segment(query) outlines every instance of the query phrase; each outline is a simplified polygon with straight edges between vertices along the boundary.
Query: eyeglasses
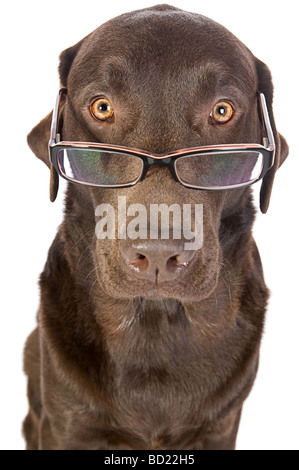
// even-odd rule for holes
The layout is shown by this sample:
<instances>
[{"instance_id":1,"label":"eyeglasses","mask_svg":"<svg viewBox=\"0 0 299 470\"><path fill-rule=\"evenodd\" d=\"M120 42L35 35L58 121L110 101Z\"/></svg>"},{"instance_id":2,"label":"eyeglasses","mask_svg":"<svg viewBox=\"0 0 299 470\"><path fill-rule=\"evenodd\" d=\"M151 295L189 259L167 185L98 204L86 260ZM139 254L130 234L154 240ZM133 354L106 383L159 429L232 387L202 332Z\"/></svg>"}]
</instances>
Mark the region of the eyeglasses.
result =
<instances>
[{"instance_id":1,"label":"eyeglasses","mask_svg":"<svg viewBox=\"0 0 299 470\"><path fill-rule=\"evenodd\" d=\"M92 187L105 187L109 188L124 187L129 187L144 179L150 167L157 164L169 168L174 180L189 188L204 190L220 190L244 187L259 181L273 165L275 160L275 143L264 95L258 94L262 120L266 135L263 139L263 144L233 144L215 145L184 149L165 154L154 154L142 150L115 145L84 142L60 141L58 123L59 109L62 95L68 92L63 87L59 92L53 114L49 144L49 158L59 175L71 182Z\"/></svg>"}]
</instances>

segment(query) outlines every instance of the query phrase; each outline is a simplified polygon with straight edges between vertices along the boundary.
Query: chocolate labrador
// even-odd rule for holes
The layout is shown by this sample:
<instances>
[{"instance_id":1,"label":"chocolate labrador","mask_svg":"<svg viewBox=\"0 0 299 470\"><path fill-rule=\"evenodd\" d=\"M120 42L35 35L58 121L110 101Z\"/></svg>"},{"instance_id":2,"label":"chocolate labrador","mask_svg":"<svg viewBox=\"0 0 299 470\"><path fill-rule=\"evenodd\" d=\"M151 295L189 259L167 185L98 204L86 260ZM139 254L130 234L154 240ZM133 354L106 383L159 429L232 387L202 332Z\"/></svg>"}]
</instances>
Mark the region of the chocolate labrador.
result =
<instances>
[{"instance_id":1,"label":"chocolate labrador","mask_svg":"<svg viewBox=\"0 0 299 470\"><path fill-rule=\"evenodd\" d=\"M234 449L242 407L255 379L268 294L258 251L252 235L255 210L252 200L251 184L261 179L260 207L263 214L267 211L275 173L289 153L286 141L276 130L272 109L273 88L269 69L226 29L208 18L164 5L122 15L106 23L72 47L61 53L59 69L61 88L55 109L32 130L28 137L30 149L51 169L50 194L52 202L57 195L59 175L69 181L66 193L64 220L51 247L40 281L41 298L37 328L28 338L25 350L25 371L28 376L29 412L24 422L24 433L28 449Z\"/></svg>"}]
</instances>

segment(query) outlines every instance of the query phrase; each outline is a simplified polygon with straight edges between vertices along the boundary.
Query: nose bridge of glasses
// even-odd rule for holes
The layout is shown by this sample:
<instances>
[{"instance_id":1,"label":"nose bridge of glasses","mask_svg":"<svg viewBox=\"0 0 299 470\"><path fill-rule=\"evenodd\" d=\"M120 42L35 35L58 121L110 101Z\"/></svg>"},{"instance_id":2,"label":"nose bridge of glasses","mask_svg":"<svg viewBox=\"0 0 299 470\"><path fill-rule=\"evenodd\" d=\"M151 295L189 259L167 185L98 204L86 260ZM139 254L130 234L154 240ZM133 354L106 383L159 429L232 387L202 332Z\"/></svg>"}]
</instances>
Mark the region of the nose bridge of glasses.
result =
<instances>
[{"instance_id":1,"label":"nose bridge of glasses","mask_svg":"<svg viewBox=\"0 0 299 470\"><path fill-rule=\"evenodd\" d=\"M171 157L167 156L148 156L146 157L145 166L145 172L144 176L148 176L159 170L161 167L168 168L172 174Z\"/></svg>"},{"instance_id":2,"label":"nose bridge of glasses","mask_svg":"<svg viewBox=\"0 0 299 470\"><path fill-rule=\"evenodd\" d=\"M171 157L167 156L148 156L147 159L148 166L150 167L154 165L165 166L169 166L171 162Z\"/></svg>"}]
</instances>

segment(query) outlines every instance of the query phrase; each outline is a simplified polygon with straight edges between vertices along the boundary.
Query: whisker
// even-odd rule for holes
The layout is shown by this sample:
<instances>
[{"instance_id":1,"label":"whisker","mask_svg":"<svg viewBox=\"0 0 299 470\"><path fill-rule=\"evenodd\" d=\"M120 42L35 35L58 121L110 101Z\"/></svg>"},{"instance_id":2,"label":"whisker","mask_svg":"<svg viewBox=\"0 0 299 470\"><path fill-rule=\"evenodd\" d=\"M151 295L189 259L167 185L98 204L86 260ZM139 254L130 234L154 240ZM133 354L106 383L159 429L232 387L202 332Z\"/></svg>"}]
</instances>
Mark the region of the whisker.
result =
<instances>
[{"instance_id":1,"label":"whisker","mask_svg":"<svg viewBox=\"0 0 299 470\"><path fill-rule=\"evenodd\" d=\"M232 307L232 303L231 284L231 278L230 273L233 272L233 268L230 262L224 257L223 256L221 269L223 273L223 274L219 276L223 281L226 286L229 297L230 302L230 306Z\"/></svg>"},{"instance_id":2,"label":"whisker","mask_svg":"<svg viewBox=\"0 0 299 470\"><path fill-rule=\"evenodd\" d=\"M229 268L233 269L232 264L227 259L223 257L222 261L222 265L225 269L227 267L223 265L225 264L223 263L226 263L227 264Z\"/></svg>"},{"instance_id":3,"label":"whisker","mask_svg":"<svg viewBox=\"0 0 299 470\"><path fill-rule=\"evenodd\" d=\"M91 247L90 243L83 251L80 256L77 263L77 269L78 267L78 266L83 256L86 251L87 250Z\"/></svg>"},{"instance_id":4,"label":"whisker","mask_svg":"<svg viewBox=\"0 0 299 470\"><path fill-rule=\"evenodd\" d=\"M89 292L89 296L91 296L92 292L93 289L95 284L96 284L97 280L97 278L95 278L94 282L92 284L91 288Z\"/></svg>"},{"instance_id":5,"label":"whisker","mask_svg":"<svg viewBox=\"0 0 299 470\"><path fill-rule=\"evenodd\" d=\"M216 292L215 291L213 292L215 299L215 305L217 311L218 308L218 300Z\"/></svg>"},{"instance_id":6,"label":"whisker","mask_svg":"<svg viewBox=\"0 0 299 470\"><path fill-rule=\"evenodd\" d=\"M95 230L91 229L86 232L84 232L82 236L70 247L69 252L71 252L80 241L86 237L90 232L95 232L93 231Z\"/></svg>"},{"instance_id":7,"label":"whisker","mask_svg":"<svg viewBox=\"0 0 299 470\"><path fill-rule=\"evenodd\" d=\"M228 293L230 302L230 307L232 307L232 298L230 284L224 276L220 276L220 277L223 281L225 284L227 288Z\"/></svg>"},{"instance_id":8,"label":"whisker","mask_svg":"<svg viewBox=\"0 0 299 470\"><path fill-rule=\"evenodd\" d=\"M98 266L96 267L90 271L88 275L85 277L84 281L87 280L87 279L92 273L98 269L101 269L101 266Z\"/></svg>"}]
</instances>

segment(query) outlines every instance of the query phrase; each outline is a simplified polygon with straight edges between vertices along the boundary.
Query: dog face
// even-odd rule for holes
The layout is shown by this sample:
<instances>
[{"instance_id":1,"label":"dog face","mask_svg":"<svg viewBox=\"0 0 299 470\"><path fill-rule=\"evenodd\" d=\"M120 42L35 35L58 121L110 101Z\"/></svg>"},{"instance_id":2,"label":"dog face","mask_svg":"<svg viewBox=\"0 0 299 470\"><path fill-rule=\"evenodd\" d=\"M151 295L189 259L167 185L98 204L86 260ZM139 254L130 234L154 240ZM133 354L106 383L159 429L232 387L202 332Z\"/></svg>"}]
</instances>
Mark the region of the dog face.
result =
<instances>
[{"instance_id":1,"label":"dog face","mask_svg":"<svg viewBox=\"0 0 299 470\"><path fill-rule=\"evenodd\" d=\"M244 45L223 27L204 17L165 6L160 6L123 15L106 23L77 44L62 53L59 70L62 85L69 90L61 114L62 140L107 143L145 150L152 153L161 154L181 149L206 145L240 143L262 143L263 133L257 99L257 91L265 93L277 148L275 165L264 177L261 192L261 211L267 212L275 171L287 156L287 146L284 139L276 132L272 109L272 88L270 72L264 64L256 59ZM154 299L173 298L189 301L198 301L210 296L218 283L223 259L227 259L228 241L224 223L233 215L238 214L240 223L246 208L248 228L253 223L253 209L249 210L250 188L221 191L203 191L186 188L174 180L167 168L156 166L151 168L144 180L129 188L116 189L92 188L71 185L67 213L69 226L77 233L80 225L94 233L87 243L93 246L93 268L99 288L114 298L143 297ZM118 200L125 197L127 207L141 203L149 215L151 204L202 206L203 245L199 250L185 250L184 234L177 240L163 239L161 232L158 239L133 240L115 239L97 240L94 234L96 208L101 204L109 204L115 208L116 221L120 221ZM49 115L29 134L29 144L38 157L47 162L47 142L49 137L50 119ZM216 114L222 104L222 113L233 112L229 119ZM195 228L195 213L190 224ZM223 110L223 102L232 108ZM173 233L176 229L173 223L170 228ZM101 100L101 107L94 107ZM122 171L129 171L125 164Z\"/></svg>"}]
</instances>

